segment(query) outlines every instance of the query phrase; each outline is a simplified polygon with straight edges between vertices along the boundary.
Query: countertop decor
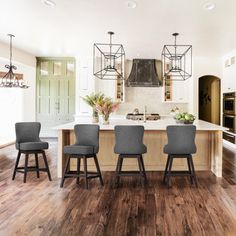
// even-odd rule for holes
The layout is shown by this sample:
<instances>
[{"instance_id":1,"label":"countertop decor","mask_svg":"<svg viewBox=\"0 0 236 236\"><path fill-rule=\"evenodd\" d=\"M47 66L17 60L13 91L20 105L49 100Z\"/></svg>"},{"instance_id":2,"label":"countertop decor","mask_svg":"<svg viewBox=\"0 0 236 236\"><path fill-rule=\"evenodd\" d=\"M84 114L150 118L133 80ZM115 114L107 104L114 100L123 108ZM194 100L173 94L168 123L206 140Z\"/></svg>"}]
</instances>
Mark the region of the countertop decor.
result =
<instances>
[{"instance_id":1,"label":"countertop decor","mask_svg":"<svg viewBox=\"0 0 236 236\"><path fill-rule=\"evenodd\" d=\"M107 97L108 98L105 98L97 102L96 103L96 108L98 112L102 115L103 119L103 123L104 125L108 125L109 123L109 118L110 114L114 112L114 111L118 109L119 103L117 102L113 102L111 98Z\"/></svg>"},{"instance_id":2,"label":"countertop decor","mask_svg":"<svg viewBox=\"0 0 236 236\"><path fill-rule=\"evenodd\" d=\"M98 112L96 108L96 103L101 102L103 100L104 100L105 95L102 93L93 93L89 95L86 95L83 99L88 106L89 104L90 108L91 106L93 110L92 117L92 122L94 123L98 123L99 121L99 117Z\"/></svg>"}]
</instances>

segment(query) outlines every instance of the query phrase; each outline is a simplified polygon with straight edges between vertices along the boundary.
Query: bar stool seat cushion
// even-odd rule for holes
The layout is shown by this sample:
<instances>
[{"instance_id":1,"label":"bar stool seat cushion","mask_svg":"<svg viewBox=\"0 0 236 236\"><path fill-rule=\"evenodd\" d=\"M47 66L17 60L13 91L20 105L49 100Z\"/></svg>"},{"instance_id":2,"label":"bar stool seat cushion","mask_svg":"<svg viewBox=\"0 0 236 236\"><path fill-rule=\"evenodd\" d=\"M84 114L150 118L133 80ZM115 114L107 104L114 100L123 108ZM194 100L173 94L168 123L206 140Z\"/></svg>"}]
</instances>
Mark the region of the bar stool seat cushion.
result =
<instances>
[{"instance_id":1,"label":"bar stool seat cushion","mask_svg":"<svg viewBox=\"0 0 236 236\"><path fill-rule=\"evenodd\" d=\"M116 145L114 149L114 152L117 154L131 155L138 154L143 154L147 152L147 148L144 144L140 144L136 146L132 147L128 145L125 143L121 145Z\"/></svg>"},{"instance_id":2,"label":"bar stool seat cushion","mask_svg":"<svg viewBox=\"0 0 236 236\"><path fill-rule=\"evenodd\" d=\"M49 145L48 146L48 142L44 142L40 141L38 142L30 142L16 143L16 148L22 150L26 151L37 150L43 150L48 149Z\"/></svg>"},{"instance_id":3,"label":"bar stool seat cushion","mask_svg":"<svg viewBox=\"0 0 236 236\"><path fill-rule=\"evenodd\" d=\"M171 146L167 144L167 145L164 146L164 153L172 155L187 155L191 153L196 153L196 148L189 147L185 147L184 152L183 149L181 146L177 147L179 146L174 146L176 147L172 148L172 146Z\"/></svg>"},{"instance_id":4,"label":"bar stool seat cushion","mask_svg":"<svg viewBox=\"0 0 236 236\"><path fill-rule=\"evenodd\" d=\"M90 155L97 153L95 152L95 148L94 146L82 145L71 145L69 146L65 146L64 149L64 153L70 155L88 155L92 154Z\"/></svg>"}]
</instances>

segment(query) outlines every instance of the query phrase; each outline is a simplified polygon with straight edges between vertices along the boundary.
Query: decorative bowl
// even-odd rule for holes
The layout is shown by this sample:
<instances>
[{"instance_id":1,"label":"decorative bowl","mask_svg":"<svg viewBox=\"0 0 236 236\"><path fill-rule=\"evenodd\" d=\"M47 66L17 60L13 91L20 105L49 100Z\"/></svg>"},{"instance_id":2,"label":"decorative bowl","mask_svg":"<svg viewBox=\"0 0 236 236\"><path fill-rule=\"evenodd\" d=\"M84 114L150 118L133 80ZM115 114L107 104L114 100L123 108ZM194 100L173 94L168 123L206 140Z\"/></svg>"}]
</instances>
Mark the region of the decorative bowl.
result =
<instances>
[{"instance_id":1,"label":"decorative bowl","mask_svg":"<svg viewBox=\"0 0 236 236\"><path fill-rule=\"evenodd\" d=\"M195 121L185 120L179 120L175 119L177 124L193 124L194 122Z\"/></svg>"}]
</instances>

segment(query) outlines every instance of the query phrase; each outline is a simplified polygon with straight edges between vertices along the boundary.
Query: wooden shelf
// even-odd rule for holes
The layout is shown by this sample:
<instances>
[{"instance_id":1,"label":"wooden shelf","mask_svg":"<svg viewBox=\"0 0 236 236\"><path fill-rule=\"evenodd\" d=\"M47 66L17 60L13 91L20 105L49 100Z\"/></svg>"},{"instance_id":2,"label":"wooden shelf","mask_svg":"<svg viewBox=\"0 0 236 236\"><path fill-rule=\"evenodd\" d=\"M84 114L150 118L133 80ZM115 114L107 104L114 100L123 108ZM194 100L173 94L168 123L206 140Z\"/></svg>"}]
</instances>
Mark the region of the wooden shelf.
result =
<instances>
[{"instance_id":1,"label":"wooden shelf","mask_svg":"<svg viewBox=\"0 0 236 236\"><path fill-rule=\"evenodd\" d=\"M172 81L171 76L167 76L166 80L165 78L164 81L164 101L168 101L168 102L172 101L173 94L171 93L173 92L172 89L173 91L172 86Z\"/></svg>"}]
</instances>

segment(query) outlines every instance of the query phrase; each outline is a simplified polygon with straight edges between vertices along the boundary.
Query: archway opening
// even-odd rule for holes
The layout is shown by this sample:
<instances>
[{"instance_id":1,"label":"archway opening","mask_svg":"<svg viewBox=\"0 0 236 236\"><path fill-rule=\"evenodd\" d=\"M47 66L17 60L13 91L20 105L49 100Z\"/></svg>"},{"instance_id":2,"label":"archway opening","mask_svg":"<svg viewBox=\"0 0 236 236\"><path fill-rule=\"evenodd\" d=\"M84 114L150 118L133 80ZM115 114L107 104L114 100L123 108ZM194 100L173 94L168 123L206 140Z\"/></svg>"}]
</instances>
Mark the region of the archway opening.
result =
<instances>
[{"instance_id":1,"label":"archway opening","mask_svg":"<svg viewBox=\"0 0 236 236\"><path fill-rule=\"evenodd\" d=\"M210 75L206 75L199 78L199 94L198 98L199 106L199 119L219 125L220 125L220 99L221 83L220 78Z\"/></svg>"}]
</instances>

